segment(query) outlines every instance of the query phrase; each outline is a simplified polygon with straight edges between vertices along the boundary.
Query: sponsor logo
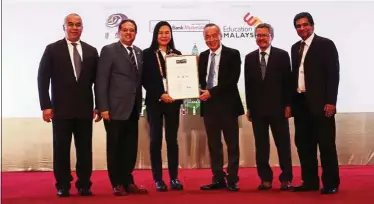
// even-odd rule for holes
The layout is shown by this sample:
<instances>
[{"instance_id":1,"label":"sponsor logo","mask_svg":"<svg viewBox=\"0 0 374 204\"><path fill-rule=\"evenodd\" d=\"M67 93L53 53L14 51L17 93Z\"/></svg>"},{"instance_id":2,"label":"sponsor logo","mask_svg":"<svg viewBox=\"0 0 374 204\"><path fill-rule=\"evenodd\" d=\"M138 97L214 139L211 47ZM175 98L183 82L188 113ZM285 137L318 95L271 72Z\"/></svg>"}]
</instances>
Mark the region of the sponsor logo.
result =
<instances>
[{"instance_id":1,"label":"sponsor logo","mask_svg":"<svg viewBox=\"0 0 374 204\"><path fill-rule=\"evenodd\" d=\"M208 20L167 20L167 22L171 25L173 32L203 32L204 26L211 22ZM154 28L159 21L160 23L160 20L150 20L149 23L149 32L153 32Z\"/></svg>"},{"instance_id":2,"label":"sponsor logo","mask_svg":"<svg viewBox=\"0 0 374 204\"><path fill-rule=\"evenodd\" d=\"M123 20L127 19L127 16L123 14L119 13L115 13L117 14L113 14L108 17L106 21L106 26L109 28L119 27L118 26L122 20Z\"/></svg>"},{"instance_id":3,"label":"sponsor logo","mask_svg":"<svg viewBox=\"0 0 374 204\"><path fill-rule=\"evenodd\" d=\"M117 29L122 20L128 19L129 18L125 15L121 13L117 13L109 16L106 20L107 33L106 31L105 34L105 38L108 39L115 39L119 38L118 33L118 29Z\"/></svg>"},{"instance_id":4,"label":"sponsor logo","mask_svg":"<svg viewBox=\"0 0 374 204\"><path fill-rule=\"evenodd\" d=\"M224 39L225 38L234 38L238 39L249 38L253 38L255 37L254 30L255 32L255 27L262 22L260 19L260 18L254 16L249 12L247 12L243 17L243 21L247 24L243 26L235 26L227 25L223 26L222 30Z\"/></svg>"}]
</instances>

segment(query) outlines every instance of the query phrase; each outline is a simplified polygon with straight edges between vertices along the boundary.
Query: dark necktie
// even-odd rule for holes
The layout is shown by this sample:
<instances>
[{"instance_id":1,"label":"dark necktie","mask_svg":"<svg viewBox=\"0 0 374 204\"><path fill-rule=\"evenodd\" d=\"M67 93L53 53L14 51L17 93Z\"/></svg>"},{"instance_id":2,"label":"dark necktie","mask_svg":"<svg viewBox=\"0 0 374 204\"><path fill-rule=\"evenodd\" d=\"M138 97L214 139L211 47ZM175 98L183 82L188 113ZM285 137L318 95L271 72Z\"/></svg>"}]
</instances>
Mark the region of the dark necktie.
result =
<instances>
[{"instance_id":1,"label":"dark necktie","mask_svg":"<svg viewBox=\"0 0 374 204\"><path fill-rule=\"evenodd\" d=\"M261 55L260 67L261 69L262 79L266 78L265 77L266 71L266 63L265 58L266 52L262 52L260 53Z\"/></svg>"},{"instance_id":2,"label":"dark necktie","mask_svg":"<svg viewBox=\"0 0 374 204\"><path fill-rule=\"evenodd\" d=\"M215 55L216 55L215 53L211 53L211 61L210 65L208 78L207 85L206 89L210 89L213 88L214 84L214 77L216 73L215 72Z\"/></svg>"},{"instance_id":3,"label":"dark necktie","mask_svg":"<svg viewBox=\"0 0 374 204\"><path fill-rule=\"evenodd\" d=\"M304 48L306 43L303 41L300 46L299 51L299 57L298 61L299 59L298 63L299 67L301 65L302 55L303 57Z\"/></svg>"},{"instance_id":4,"label":"dark necktie","mask_svg":"<svg viewBox=\"0 0 374 204\"><path fill-rule=\"evenodd\" d=\"M77 47L77 43L71 43L73 46L73 59L76 75L76 76L78 80L80 75L82 63L81 57L78 51L76 45Z\"/></svg>"},{"instance_id":5,"label":"dark necktie","mask_svg":"<svg viewBox=\"0 0 374 204\"><path fill-rule=\"evenodd\" d=\"M133 52L133 48L132 47L128 47L126 48L130 51L130 55L131 63L132 63L134 68L137 73L138 71L138 70L137 66Z\"/></svg>"}]
</instances>

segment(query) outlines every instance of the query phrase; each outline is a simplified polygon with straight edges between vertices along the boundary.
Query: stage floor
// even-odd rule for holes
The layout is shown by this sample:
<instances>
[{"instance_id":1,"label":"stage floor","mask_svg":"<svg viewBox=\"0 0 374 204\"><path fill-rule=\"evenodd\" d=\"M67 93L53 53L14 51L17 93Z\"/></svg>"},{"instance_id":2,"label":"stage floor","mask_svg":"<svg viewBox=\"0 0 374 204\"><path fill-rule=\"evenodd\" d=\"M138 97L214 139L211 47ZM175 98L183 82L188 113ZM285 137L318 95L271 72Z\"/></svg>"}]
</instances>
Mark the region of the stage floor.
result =
<instances>
[{"instance_id":1,"label":"stage floor","mask_svg":"<svg viewBox=\"0 0 374 204\"><path fill-rule=\"evenodd\" d=\"M92 180L93 184L92 189L94 196L90 197L81 197L77 195L76 189L72 188L71 191L72 196L68 198L57 198L54 186L53 172L2 172L2 194L1 199L3 204L37 204L42 203L65 204L81 204L85 203L94 204L111 204L122 203L151 204L182 203L195 204L206 203L210 204L229 203L246 203L250 204L259 203L268 204L275 203L310 204L319 202L329 204L335 203L344 204L374 204L374 166L345 166L340 168L341 178L340 193L333 195L322 195L317 192L293 193L295 192L280 192L278 179L279 168L274 168L274 177L273 190L264 192L257 191L257 187L260 181L257 176L256 168L241 168L239 173L240 179L239 186L241 191L237 192L229 192L224 190L207 192L199 190L200 185L209 183L211 179L211 174L209 169L181 169L179 177L185 187L185 191L156 192L150 170L139 170L134 172L136 184L145 188L149 191L149 195L133 195L122 197L117 197L113 196L106 171L95 171L92 176ZM294 184L300 184L300 167L294 167ZM166 169L164 172L165 183L169 181Z\"/></svg>"}]
</instances>

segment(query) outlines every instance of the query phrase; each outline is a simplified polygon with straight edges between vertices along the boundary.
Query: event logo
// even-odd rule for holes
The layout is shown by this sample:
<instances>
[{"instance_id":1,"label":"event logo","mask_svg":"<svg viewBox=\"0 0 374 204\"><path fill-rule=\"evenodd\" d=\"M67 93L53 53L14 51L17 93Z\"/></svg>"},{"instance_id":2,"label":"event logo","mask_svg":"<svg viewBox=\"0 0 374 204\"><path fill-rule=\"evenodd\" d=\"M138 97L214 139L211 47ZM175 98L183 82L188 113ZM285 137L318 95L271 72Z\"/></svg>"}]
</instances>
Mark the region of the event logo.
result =
<instances>
[{"instance_id":1,"label":"event logo","mask_svg":"<svg viewBox=\"0 0 374 204\"><path fill-rule=\"evenodd\" d=\"M256 26L262 22L259 18L252 15L248 12L244 15L243 19L244 21L247 25L243 26L235 26L227 25L223 26L223 37L226 38L235 38L239 39L248 38L253 38L255 37L254 30Z\"/></svg>"},{"instance_id":2,"label":"event logo","mask_svg":"<svg viewBox=\"0 0 374 204\"><path fill-rule=\"evenodd\" d=\"M260 18L254 16L250 14L250 12L246 13L248 14L245 14L243 19L245 23L246 22L250 27L255 27L259 24L263 22L259 19Z\"/></svg>"},{"instance_id":3,"label":"event logo","mask_svg":"<svg viewBox=\"0 0 374 204\"><path fill-rule=\"evenodd\" d=\"M173 32L203 32L203 30L206 24L210 23L210 21L208 20L167 20L167 22L171 25ZM154 28L156 25L160 20L150 20L149 23L149 32L153 32Z\"/></svg>"},{"instance_id":4,"label":"event logo","mask_svg":"<svg viewBox=\"0 0 374 204\"><path fill-rule=\"evenodd\" d=\"M118 39L118 34L117 30L118 30L117 28L123 19L124 20L129 18L125 15L120 13L116 13L109 16L106 20L106 26L108 30L109 31L105 33L105 38L107 39L109 38L111 34L114 35L115 40L117 37Z\"/></svg>"}]
</instances>

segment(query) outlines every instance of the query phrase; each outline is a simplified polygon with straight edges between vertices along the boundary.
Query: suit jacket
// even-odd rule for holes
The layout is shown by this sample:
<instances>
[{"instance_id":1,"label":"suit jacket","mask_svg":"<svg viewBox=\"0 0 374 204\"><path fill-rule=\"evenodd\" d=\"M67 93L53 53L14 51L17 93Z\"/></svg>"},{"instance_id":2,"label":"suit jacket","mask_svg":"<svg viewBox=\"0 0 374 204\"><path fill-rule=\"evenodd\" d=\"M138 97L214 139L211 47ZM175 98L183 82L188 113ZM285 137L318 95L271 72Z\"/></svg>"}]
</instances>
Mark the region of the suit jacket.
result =
<instances>
[{"instance_id":1,"label":"suit jacket","mask_svg":"<svg viewBox=\"0 0 374 204\"><path fill-rule=\"evenodd\" d=\"M142 89L141 84L142 62L142 52L140 48L133 46L134 55L136 55L138 70L136 72L126 48L122 44L121 42L116 42L103 47L100 55L97 74L97 81L96 92L98 99L98 107L100 112L109 111L110 118L114 120L127 120L130 116L135 104L137 108L138 118L140 113L142 104Z\"/></svg>"},{"instance_id":2,"label":"suit jacket","mask_svg":"<svg viewBox=\"0 0 374 204\"><path fill-rule=\"evenodd\" d=\"M54 118L61 119L68 119L72 118L89 119L93 119L93 104L94 104L92 87L95 81L98 57L97 49L86 43L81 41L80 40L83 54L82 68L79 79L77 81L74 74L74 70L70 56L66 39L62 39L47 46L40 62L38 73L38 85L40 105L42 110L47 109L53 109L54 113ZM49 93L49 87L51 83L51 99Z\"/></svg>"},{"instance_id":3,"label":"suit jacket","mask_svg":"<svg viewBox=\"0 0 374 204\"><path fill-rule=\"evenodd\" d=\"M218 111L224 111L228 114L233 114L237 116L244 114L243 105L239 93L237 85L240 76L241 68L241 59L239 51L222 45L221 57L219 62L218 81L218 85L209 90L211 97L206 101L201 101L201 115L208 114L213 114ZM202 90L206 89L207 83L208 62L209 58L210 50L208 49L200 54L198 66L199 78L200 86Z\"/></svg>"},{"instance_id":4,"label":"suit jacket","mask_svg":"<svg viewBox=\"0 0 374 204\"><path fill-rule=\"evenodd\" d=\"M304 62L304 76L306 92L305 94L307 102L310 108L311 114L316 115L324 115L324 108L325 104L331 104L336 105L338 92L339 80L339 71L340 69L338 53L334 42L329 39L315 35L306 54ZM294 94L297 94L299 68L299 50L301 42L299 41L292 46L291 50L293 81L293 86Z\"/></svg>"},{"instance_id":5,"label":"suit jacket","mask_svg":"<svg viewBox=\"0 0 374 204\"><path fill-rule=\"evenodd\" d=\"M161 76L158 62L157 57L154 50L152 50L148 48L143 51L143 71L142 78L143 86L146 91L146 95L145 102L146 105L150 105L154 104L159 103L159 99L161 98L161 95L165 93L162 76ZM160 61L161 65L165 68L165 62L162 57L161 55L160 57ZM173 53L180 55L182 54L179 50L174 50ZM182 103L182 100L177 100L173 103Z\"/></svg>"},{"instance_id":6,"label":"suit jacket","mask_svg":"<svg viewBox=\"0 0 374 204\"><path fill-rule=\"evenodd\" d=\"M252 117L259 116L284 116L285 112L285 107L291 105L292 94L291 79L291 67L290 58L287 52L281 49L271 46L270 52L267 64L264 81L262 78L260 63L260 55L258 49L246 55L245 62L245 82L246 102L248 111L250 112Z\"/></svg>"}]
</instances>

